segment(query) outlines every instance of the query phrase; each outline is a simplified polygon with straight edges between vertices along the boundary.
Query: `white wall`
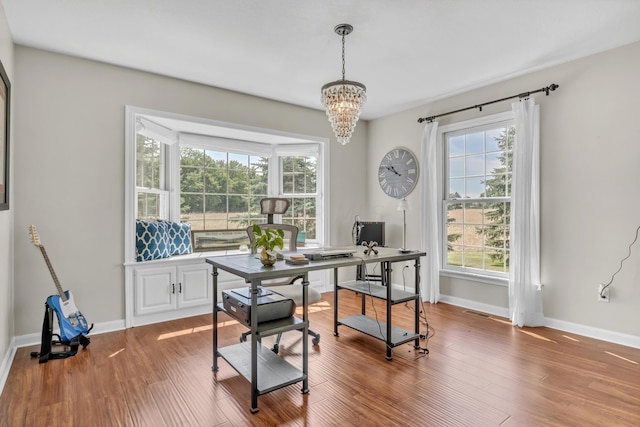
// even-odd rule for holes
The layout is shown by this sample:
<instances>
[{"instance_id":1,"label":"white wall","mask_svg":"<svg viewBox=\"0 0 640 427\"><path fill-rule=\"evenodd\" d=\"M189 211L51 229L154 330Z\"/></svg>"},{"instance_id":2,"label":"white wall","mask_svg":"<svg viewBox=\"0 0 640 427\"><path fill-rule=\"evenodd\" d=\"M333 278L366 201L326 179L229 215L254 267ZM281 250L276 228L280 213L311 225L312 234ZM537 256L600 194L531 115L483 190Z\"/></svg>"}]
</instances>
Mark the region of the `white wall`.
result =
<instances>
[{"instance_id":1,"label":"white wall","mask_svg":"<svg viewBox=\"0 0 640 427\"><path fill-rule=\"evenodd\" d=\"M40 332L43 305L47 296L56 291L41 255L29 241L26 232L29 224L35 224L62 286L73 291L76 303L90 323L124 320L123 218L124 211L124 107L129 105L253 126L335 139L324 112L281 103L160 76L24 47L17 46L15 50L16 72L15 137L19 144L15 151L15 309L15 336ZM349 244L352 218L366 206L365 163L359 160L366 156L367 123L363 121L358 123L352 142L344 147L332 142L330 149L330 224L332 244Z\"/></svg>"},{"instance_id":2,"label":"white wall","mask_svg":"<svg viewBox=\"0 0 640 427\"><path fill-rule=\"evenodd\" d=\"M397 201L384 196L377 184L375 167L390 146L403 145L419 154L422 126L416 122L417 118L437 114L544 87L552 83L560 84L559 90L547 97L542 94L535 95L541 109L541 277L544 284L544 314L554 324L576 324L640 338L640 241L634 246L632 255L616 277L611 289L611 302L607 304L596 301L598 284L608 282L624 257L640 223L640 126L638 100L640 90L640 42L435 102L369 123L369 177L370 209L396 221L387 230L388 244L400 247L402 218L396 210ZM448 278L442 278L441 292L447 296L503 308L508 306L507 288ZM509 110L510 102L503 102L477 110L444 117L439 120L440 125ZM407 213L408 230L419 230L419 191L414 191L408 199L414 209ZM408 247L419 247L419 233L408 232Z\"/></svg>"},{"instance_id":3,"label":"white wall","mask_svg":"<svg viewBox=\"0 0 640 427\"><path fill-rule=\"evenodd\" d=\"M9 349L14 333L13 288L13 225L15 207L13 203L14 178L13 169L13 160L16 143L10 135L10 163L9 195L10 199L9 210L0 211L0 390L4 382L2 376L4 364L8 363ZM4 10L0 7L0 59L11 83L14 83L13 60L13 46ZM12 119L16 112L11 111ZM14 126L10 124L10 132Z\"/></svg>"}]
</instances>

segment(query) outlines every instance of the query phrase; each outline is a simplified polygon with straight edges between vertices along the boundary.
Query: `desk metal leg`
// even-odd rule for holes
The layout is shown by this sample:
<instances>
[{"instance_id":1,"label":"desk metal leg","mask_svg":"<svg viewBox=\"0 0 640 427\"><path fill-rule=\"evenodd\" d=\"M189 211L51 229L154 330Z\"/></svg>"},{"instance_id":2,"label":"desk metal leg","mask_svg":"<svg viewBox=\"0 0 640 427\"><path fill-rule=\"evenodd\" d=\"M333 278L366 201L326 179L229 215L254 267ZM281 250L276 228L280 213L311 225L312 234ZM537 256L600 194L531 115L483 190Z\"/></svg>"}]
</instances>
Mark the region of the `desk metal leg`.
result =
<instances>
[{"instance_id":1,"label":"desk metal leg","mask_svg":"<svg viewBox=\"0 0 640 427\"><path fill-rule=\"evenodd\" d=\"M217 353L218 345L217 322L218 318L217 301L217 289L218 271L216 267L213 267L212 271L213 281L213 311L212 309L213 317L213 326L212 330L213 336L213 362L212 371L217 372L219 368L218 367L218 351Z\"/></svg>"},{"instance_id":2,"label":"desk metal leg","mask_svg":"<svg viewBox=\"0 0 640 427\"><path fill-rule=\"evenodd\" d=\"M338 269L334 267L334 336L339 336L338 329Z\"/></svg>"},{"instance_id":3,"label":"desk metal leg","mask_svg":"<svg viewBox=\"0 0 640 427\"><path fill-rule=\"evenodd\" d=\"M308 329L309 325L308 306L308 288L309 284L308 277L308 273L304 273L302 284L303 286L303 321L305 325L303 331L303 342L302 359L303 375L304 377L301 392L305 394L309 392L308 381L308 349L309 345L308 340Z\"/></svg>"},{"instance_id":4,"label":"desk metal leg","mask_svg":"<svg viewBox=\"0 0 640 427\"><path fill-rule=\"evenodd\" d=\"M391 313L392 301L392 296L391 292L392 288L391 283L391 262L381 262L382 276L388 285L386 290L387 294L386 303L386 308L387 312L386 317L386 360L392 360L391 336L392 330L392 318Z\"/></svg>"},{"instance_id":5,"label":"desk metal leg","mask_svg":"<svg viewBox=\"0 0 640 427\"><path fill-rule=\"evenodd\" d=\"M419 339L420 331L419 333L420 324L419 315L421 307L420 306L420 297L415 299L415 332L418 336L414 342L414 349L420 349L420 343ZM415 285L415 291L416 295L420 295L420 259L416 257L414 266L415 274L415 279L414 277ZM427 333L428 336L428 330Z\"/></svg>"},{"instance_id":6,"label":"desk metal leg","mask_svg":"<svg viewBox=\"0 0 640 427\"><path fill-rule=\"evenodd\" d=\"M258 317L257 310L258 312L257 300L258 288L261 282L258 278L251 281L251 311L250 315L251 323L251 412L254 413L258 412L258 383L257 368L258 364L257 357L257 350L258 344L257 333Z\"/></svg>"}]
</instances>

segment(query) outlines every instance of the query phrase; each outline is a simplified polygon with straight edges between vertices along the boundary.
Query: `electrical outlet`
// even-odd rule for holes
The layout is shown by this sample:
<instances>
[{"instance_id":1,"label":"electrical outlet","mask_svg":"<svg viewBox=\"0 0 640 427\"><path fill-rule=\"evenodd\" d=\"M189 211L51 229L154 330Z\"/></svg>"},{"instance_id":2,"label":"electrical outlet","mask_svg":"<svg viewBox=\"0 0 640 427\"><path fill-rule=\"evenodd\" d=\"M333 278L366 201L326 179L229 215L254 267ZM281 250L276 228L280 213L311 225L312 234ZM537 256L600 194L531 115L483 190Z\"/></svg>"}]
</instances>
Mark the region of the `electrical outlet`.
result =
<instances>
[{"instance_id":1,"label":"electrical outlet","mask_svg":"<svg viewBox=\"0 0 640 427\"><path fill-rule=\"evenodd\" d=\"M600 283L598 290L598 301L600 302L604 302L608 303L610 301L609 296L609 287L605 288L605 285L601 284Z\"/></svg>"}]
</instances>

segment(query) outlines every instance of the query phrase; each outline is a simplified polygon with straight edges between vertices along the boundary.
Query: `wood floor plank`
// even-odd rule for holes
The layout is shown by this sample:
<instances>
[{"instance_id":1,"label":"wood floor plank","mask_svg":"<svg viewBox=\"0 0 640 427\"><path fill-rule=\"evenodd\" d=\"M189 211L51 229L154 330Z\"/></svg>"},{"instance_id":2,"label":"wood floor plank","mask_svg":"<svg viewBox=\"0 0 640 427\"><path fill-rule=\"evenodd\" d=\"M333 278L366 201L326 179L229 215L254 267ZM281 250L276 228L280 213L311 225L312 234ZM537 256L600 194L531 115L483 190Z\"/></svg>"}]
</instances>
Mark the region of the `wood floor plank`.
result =
<instances>
[{"instance_id":1,"label":"wood floor plank","mask_svg":"<svg viewBox=\"0 0 640 427\"><path fill-rule=\"evenodd\" d=\"M393 360L387 361L385 343L341 325L338 336L333 335L333 293L326 293L321 302L309 308L311 327L321 334L320 346L309 345L309 394L301 394L301 382L258 397L259 413L250 413L250 384L222 359L217 373L212 371L212 315L205 315L92 336L90 345L71 358L40 364L28 355L38 347L18 348L0 400L0 427L47 425L51 426L275 426L471 426L640 426L640 350L546 328L515 328L505 319L445 304L425 305L420 325L421 333L426 333L429 324L429 340L420 340L420 346L429 348L428 356L413 348L413 342L392 348ZM279 354L295 366L301 366L302 335L295 331L284 334ZM245 327L227 316L221 314L218 338L220 346L236 344ZM413 331L413 306L400 304L392 308L394 326ZM361 296L349 291L340 291L340 315L350 315L360 312ZM368 316L384 319L386 308L382 302L365 299ZM266 337L262 343L270 348L275 337Z\"/></svg>"}]
</instances>

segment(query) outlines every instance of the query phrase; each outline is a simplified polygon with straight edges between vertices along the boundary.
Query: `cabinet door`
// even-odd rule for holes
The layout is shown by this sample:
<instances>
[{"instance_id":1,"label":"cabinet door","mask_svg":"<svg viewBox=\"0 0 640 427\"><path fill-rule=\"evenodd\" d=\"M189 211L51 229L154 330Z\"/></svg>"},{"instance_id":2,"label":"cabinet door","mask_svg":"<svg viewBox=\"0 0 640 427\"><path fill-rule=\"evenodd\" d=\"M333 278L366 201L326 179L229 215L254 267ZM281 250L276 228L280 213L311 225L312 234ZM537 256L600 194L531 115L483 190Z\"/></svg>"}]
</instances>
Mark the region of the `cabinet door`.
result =
<instances>
[{"instance_id":1,"label":"cabinet door","mask_svg":"<svg viewBox=\"0 0 640 427\"><path fill-rule=\"evenodd\" d=\"M183 265L178 267L178 278L177 291L178 307L182 308L206 305L210 306L212 303L212 285L211 268L208 264Z\"/></svg>"},{"instance_id":2,"label":"cabinet door","mask_svg":"<svg viewBox=\"0 0 640 427\"><path fill-rule=\"evenodd\" d=\"M176 267L158 267L156 268L140 269L135 272L135 315L142 315L167 311L175 310L176 306L176 301L175 292L177 292L176 283Z\"/></svg>"}]
</instances>

